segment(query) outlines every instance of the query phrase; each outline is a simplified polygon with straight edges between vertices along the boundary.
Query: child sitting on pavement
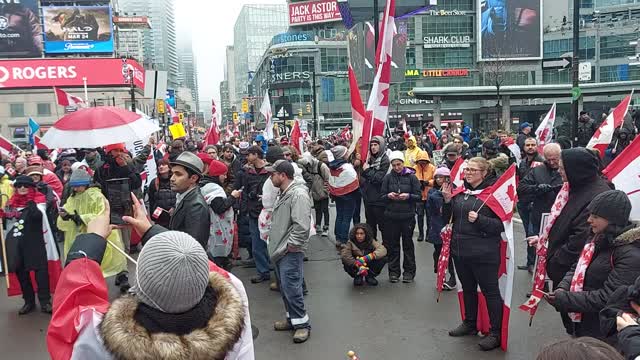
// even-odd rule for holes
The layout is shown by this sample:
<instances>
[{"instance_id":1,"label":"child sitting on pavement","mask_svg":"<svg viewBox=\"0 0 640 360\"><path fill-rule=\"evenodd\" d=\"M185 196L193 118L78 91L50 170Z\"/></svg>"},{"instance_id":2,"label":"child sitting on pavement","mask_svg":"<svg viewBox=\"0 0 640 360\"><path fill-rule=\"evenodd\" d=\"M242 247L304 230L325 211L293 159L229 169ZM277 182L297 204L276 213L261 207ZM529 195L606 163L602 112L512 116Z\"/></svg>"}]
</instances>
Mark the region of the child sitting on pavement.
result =
<instances>
[{"instance_id":1,"label":"child sitting on pavement","mask_svg":"<svg viewBox=\"0 0 640 360\"><path fill-rule=\"evenodd\" d=\"M371 286L377 286L379 282L375 279L380 273L387 262L386 256L387 252L386 248L380 243L374 239L370 227L366 224L361 223L355 225L351 230L349 234L349 239L341 251L341 256L344 269L354 280L354 286L361 286L365 282Z\"/></svg>"}]
</instances>

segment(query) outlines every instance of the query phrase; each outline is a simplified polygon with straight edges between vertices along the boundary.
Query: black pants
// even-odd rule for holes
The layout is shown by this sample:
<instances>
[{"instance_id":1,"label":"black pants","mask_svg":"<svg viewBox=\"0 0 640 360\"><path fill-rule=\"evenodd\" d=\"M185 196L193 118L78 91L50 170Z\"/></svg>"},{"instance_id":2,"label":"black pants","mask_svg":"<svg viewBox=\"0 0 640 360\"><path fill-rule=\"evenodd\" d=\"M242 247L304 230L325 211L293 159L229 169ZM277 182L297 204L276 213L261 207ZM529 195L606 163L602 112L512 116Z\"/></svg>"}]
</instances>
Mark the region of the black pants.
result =
<instances>
[{"instance_id":1,"label":"black pants","mask_svg":"<svg viewBox=\"0 0 640 360\"><path fill-rule=\"evenodd\" d=\"M353 198L355 201L355 207L352 220L354 225L360 223L361 223L361 215L362 199L362 195L359 190L352 193L353 194Z\"/></svg>"},{"instance_id":2,"label":"black pants","mask_svg":"<svg viewBox=\"0 0 640 360\"><path fill-rule=\"evenodd\" d=\"M426 213L425 208L425 201L422 201L417 203L416 209L416 213L418 229L418 239L425 239L425 217ZM428 216L427 218L427 227L428 225Z\"/></svg>"},{"instance_id":3,"label":"black pants","mask_svg":"<svg viewBox=\"0 0 640 360\"><path fill-rule=\"evenodd\" d=\"M553 263L547 262L547 273L553 284L553 290L555 291L558 287L560 283L563 279L567 272L570 271L570 267L559 265ZM569 316L567 312L560 312L561 318L566 331L569 335L573 335L575 331L573 322Z\"/></svg>"},{"instance_id":4,"label":"black pants","mask_svg":"<svg viewBox=\"0 0 640 360\"><path fill-rule=\"evenodd\" d=\"M231 264L232 264L231 260L228 256L226 257L213 257L213 261L215 265L227 271L230 271L232 267Z\"/></svg>"},{"instance_id":5,"label":"black pants","mask_svg":"<svg viewBox=\"0 0 640 360\"><path fill-rule=\"evenodd\" d=\"M385 208L380 206L365 206L365 210L366 222L370 227L373 233L373 237L377 239L377 235L378 227L381 233L384 231L384 214Z\"/></svg>"},{"instance_id":6,"label":"black pants","mask_svg":"<svg viewBox=\"0 0 640 360\"><path fill-rule=\"evenodd\" d=\"M433 261L434 259L434 273L438 274L437 273L438 267L438 260L440 256L442 248L442 244L434 244ZM448 265L448 270L451 277L455 276L454 275L454 270L452 257L450 255Z\"/></svg>"},{"instance_id":7,"label":"black pants","mask_svg":"<svg viewBox=\"0 0 640 360\"><path fill-rule=\"evenodd\" d=\"M51 300L49 284L49 276L47 268L39 270L35 270L35 278L38 289L38 298L41 305L49 303ZM26 303L35 304L35 296L29 273L31 272L21 269L16 272L17 277L19 281L25 302Z\"/></svg>"},{"instance_id":8,"label":"black pants","mask_svg":"<svg viewBox=\"0 0 640 360\"><path fill-rule=\"evenodd\" d=\"M323 229L329 229L329 223L330 219L329 214L329 198L321 200L314 200L314 206L316 218L316 227L320 227L324 214L324 225Z\"/></svg>"},{"instance_id":9,"label":"black pants","mask_svg":"<svg viewBox=\"0 0 640 360\"><path fill-rule=\"evenodd\" d=\"M376 278L381 272L387 262L387 257L382 257L384 258L374 260L368 263L369 271L367 276ZM353 278L357 277L358 269L354 266L350 266L344 265L344 271L348 274Z\"/></svg>"},{"instance_id":10,"label":"black pants","mask_svg":"<svg viewBox=\"0 0 640 360\"><path fill-rule=\"evenodd\" d=\"M413 238L412 240L415 224L415 218L411 218L404 220L399 220L387 219L383 231L383 243L388 251L388 267L390 275L400 276L400 261L401 259L400 250L401 245L404 254L403 269L405 274L415 277L416 267Z\"/></svg>"},{"instance_id":11,"label":"black pants","mask_svg":"<svg viewBox=\"0 0 640 360\"><path fill-rule=\"evenodd\" d=\"M479 262L478 259L454 257L456 271L462 285L465 311L464 321L471 325L476 326L478 307L478 295L477 288L479 286L486 300L491 326L491 334L500 336L503 301L500 293L498 279L499 264L490 264Z\"/></svg>"}]
</instances>

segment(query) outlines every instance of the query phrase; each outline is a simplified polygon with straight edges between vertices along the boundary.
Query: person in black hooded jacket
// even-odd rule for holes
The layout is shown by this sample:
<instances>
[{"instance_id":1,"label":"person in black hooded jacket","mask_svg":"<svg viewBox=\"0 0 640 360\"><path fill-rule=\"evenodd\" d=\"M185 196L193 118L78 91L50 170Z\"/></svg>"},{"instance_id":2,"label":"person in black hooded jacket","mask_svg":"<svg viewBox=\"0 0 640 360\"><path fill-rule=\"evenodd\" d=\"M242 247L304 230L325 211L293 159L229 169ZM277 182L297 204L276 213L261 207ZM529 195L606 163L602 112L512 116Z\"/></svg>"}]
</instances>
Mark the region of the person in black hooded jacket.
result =
<instances>
[{"instance_id":1,"label":"person in black hooded jacket","mask_svg":"<svg viewBox=\"0 0 640 360\"><path fill-rule=\"evenodd\" d=\"M598 313L605 307L611 295L618 287L631 285L640 274L640 229L636 229L629 221L631 206L629 199L624 192L616 190L609 190L598 195L592 200L588 207L590 214L587 220L594 234L587 242L584 248L593 246L595 250L589 264L584 272L576 270L577 264L573 265L556 290L545 297L558 311L582 313L582 319L578 322L573 322L573 336L589 336L605 340L606 334L601 331ZM582 278L584 282L582 291L571 291L571 285L574 279Z\"/></svg>"},{"instance_id":2,"label":"person in black hooded jacket","mask_svg":"<svg viewBox=\"0 0 640 360\"><path fill-rule=\"evenodd\" d=\"M640 327L638 323L638 318L640 314L640 278L639 276L631 286L621 286L613 293L612 293L606 306L600 313L600 327L603 334L608 337L607 340L615 346L627 359L632 360L637 359L640 355Z\"/></svg>"},{"instance_id":3,"label":"person in black hooded jacket","mask_svg":"<svg viewBox=\"0 0 640 360\"><path fill-rule=\"evenodd\" d=\"M490 163L486 159L479 157L470 159L464 172L465 176L464 191L453 197L451 185L447 183L443 184L442 193L444 198L443 215L444 220L452 219L453 223L451 246L451 253L453 257L456 272L462 284L465 311L463 323L449 332L450 336L456 337L477 334L478 291L478 285L486 299L491 327L490 334L478 343L481 349L487 351L499 347L501 342L502 311L503 303L499 289L498 278L500 263L500 245L503 228L502 222L497 215L476 196L472 192L487 188L494 184L496 179L492 174Z\"/></svg>"},{"instance_id":4,"label":"person in black hooded jacket","mask_svg":"<svg viewBox=\"0 0 640 360\"><path fill-rule=\"evenodd\" d=\"M384 221L385 201L381 199L381 188L383 180L389 169L390 165L389 157L386 153L386 145L383 136L374 136L370 142L369 148L370 154L368 162L364 165L364 170L361 175L361 180L360 185L365 206L366 223L370 226L374 240L377 236L377 228L383 233Z\"/></svg>"},{"instance_id":5,"label":"person in black hooded jacket","mask_svg":"<svg viewBox=\"0 0 640 360\"><path fill-rule=\"evenodd\" d=\"M573 264L577 261L586 241L591 233L591 228L587 222L590 213L587 207L595 196L611 189L601 176L599 168L600 160L597 154L584 148L573 148L562 151L559 172L564 181L569 183L569 196L568 201L556 220L550 231L548 239L547 264L547 274L553 282L555 289L559 285ZM566 313L560 313L568 333L573 333L573 325Z\"/></svg>"}]
</instances>

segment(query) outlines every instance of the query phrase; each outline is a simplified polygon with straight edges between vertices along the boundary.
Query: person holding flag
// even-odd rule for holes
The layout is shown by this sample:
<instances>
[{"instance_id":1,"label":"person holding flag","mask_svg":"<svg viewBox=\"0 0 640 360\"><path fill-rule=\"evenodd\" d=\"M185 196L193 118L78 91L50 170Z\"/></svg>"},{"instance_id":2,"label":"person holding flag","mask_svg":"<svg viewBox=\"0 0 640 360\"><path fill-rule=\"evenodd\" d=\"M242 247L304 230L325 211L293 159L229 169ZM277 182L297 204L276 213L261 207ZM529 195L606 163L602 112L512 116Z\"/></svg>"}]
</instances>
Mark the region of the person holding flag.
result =
<instances>
[{"instance_id":1,"label":"person holding flag","mask_svg":"<svg viewBox=\"0 0 640 360\"><path fill-rule=\"evenodd\" d=\"M449 183L442 184L443 206L443 219L451 219L453 226L451 249L457 275L462 285L464 306L463 323L448 333L451 337L474 335L478 332L477 328L479 295L477 290L479 286L485 299L491 325L490 334L482 339L478 344L483 351L493 350L501 345L501 333L503 313L503 302L498 282L501 259L501 248L503 224L497 214L478 197L481 192L494 184L497 180L492 174L490 163L484 158L476 157L469 160L464 172L464 186L454 190Z\"/></svg>"}]
</instances>

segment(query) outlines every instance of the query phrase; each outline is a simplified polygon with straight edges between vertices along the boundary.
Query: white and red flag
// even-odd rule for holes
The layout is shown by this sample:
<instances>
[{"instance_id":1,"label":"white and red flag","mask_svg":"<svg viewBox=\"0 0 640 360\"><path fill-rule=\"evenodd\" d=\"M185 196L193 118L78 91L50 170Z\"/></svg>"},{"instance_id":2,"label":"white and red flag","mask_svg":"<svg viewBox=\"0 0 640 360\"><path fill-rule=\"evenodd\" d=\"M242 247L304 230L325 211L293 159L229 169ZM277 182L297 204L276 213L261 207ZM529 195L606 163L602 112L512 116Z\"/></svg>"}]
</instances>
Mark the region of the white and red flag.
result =
<instances>
[{"instance_id":1,"label":"white and red flag","mask_svg":"<svg viewBox=\"0 0 640 360\"><path fill-rule=\"evenodd\" d=\"M82 98L74 96L56 87L53 87L56 96L57 102L60 106L67 106L84 107L86 104Z\"/></svg>"},{"instance_id":2,"label":"white and red flag","mask_svg":"<svg viewBox=\"0 0 640 360\"><path fill-rule=\"evenodd\" d=\"M536 137L538 141L538 153L543 156L543 149L545 145L550 143L553 139L553 130L556 117L556 103L554 102L551 108L542 121L538 127L535 132Z\"/></svg>"},{"instance_id":3,"label":"white and red flag","mask_svg":"<svg viewBox=\"0 0 640 360\"><path fill-rule=\"evenodd\" d=\"M218 124L217 113L215 102L212 98L212 112L210 128L207 131L204 138L205 146L210 145L217 145L220 139Z\"/></svg>"},{"instance_id":4,"label":"white and red flag","mask_svg":"<svg viewBox=\"0 0 640 360\"><path fill-rule=\"evenodd\" d=\"M603 174L614 184L617 189L625 192L631 201L632 207L630 218L631 221L640 221L640 137L636 137L636 139L626 148L604 169Z\"/></svg>"},{"instance_id":5,"label":"white and red flag","mask_svg":"<svg viewBox=\"0 0 640 360\"><path fill-rule=\"evenodd\" d=\"M603 158L606 150L612 141L615 129L621 127L624 122L624 117L626 116L633 93L633 90L632 93L624 98L620 103L607 117L593 135L586 147L590 149L595 149L599 150L601 159Z\"/></svg>"},{"instance_id":6,"label":"white and red flag","mask_svg":"<svg viewBox=\"0 0 640 360\"><path fill-rule=\"evenodd\" d=\"M270 140L274 138L273 129L272 117L272 113L268 89L267 89L264 96L263 101L260 108L260 113L264 116L265 120L265 125L264 136L266 140Z\"/></svg>"},{"instance_id":7,"label":"white and red flag","mask_svg":"<svg viewBox=\"0 0 640 360\"><path fill-rule=\"evenodd\" d=\"M11 154L13 150L18 148L16 145L1 135L0 136L0 153L7 155L7 156Z\"/></svg>"},{"instance_id":8,"label":"white and red flag","mask_svg":"<svg viewBox=\"0 0 640 360\"><path fill-rule=\"evenodd\" d=\"M166 108L170 118L174 124L180 122L179 117L177 113L173 107L167 103L166 104Z\"/></svg>"},{"instance_id":9,"label":"white and red flag","mask_svg":"<svg viewBox=\"0 0 640 360\"><path fill-rule=\"evenodd\" d=\"M353 135L350 128L349 129L349 125L346 125L341 131L339 136L343 139L348 141L352 139L353 137Z\"/></svg>"},{"instance_id":10,"label":"white and red flag","mask_svg":"<svg viewBox=\"0 0 640 360\"><path fill-rule=\"evenodd\" d=\"M534 289L531 294L531 296L528 301L521 305L519 307L520 310L527 312L535 311L534 310L538 305L540 301L541 301L545 294L542 290L538 289Z\"/></svg>"},{"instance_id":11,"label":"white and red flag","mask_svg":"<svg viewBox=\"0 0 640 360\"><path fill-rule=\"evenodd\" d=\"M239 124L237 123L235 123L233 129L233 135L236 137L240 136Z\"/></svg>"},{"instance_id":12,"label":"white and red flag","mask_svg":"<svg viewBox=\"0 0 640 360\"><path fill-rule=\"evenodd\" d=\"M395 18L395 0L387 0L380 33L381 35L377 48L376 55L376 67L377 69L367 106L361 141L361 158L365 161L368 156L368 151L370 139L374 136L381 136L383 135L388 116L389 106L389 95L390 87L393 43L393 39L396 33Z\"/></svg>"},{"instance_id":13,"label":"white and red flag","mask_svg":"<svg viewBox=\"0 0 640 360\"><path fill-rule=\"evenodd\" d=\"M35 135L34 136L34 145L37 151L38 150L40 149L49 150L49 148L45 145L41 143L41 139L39 136Z\"/></svg>"},{"instance_id":14,"label":"white and red flag","mask_svg":"<svg viewBox=\"0 0 640 360\"><path fill-rule=\"evenodd\" d=\"M296 119L292 128L290 136L291 140L291 145L295 147L301 155L303 152L303 139L300 127L299 121L300 120Z\"/></svg>"},{"instance_id":15,"label":"white and red flag","mask_svg":"<svg viewBox=\"0 0 640 360\"><path fill-rule=\"evenodd\" d=\"M351 65L349 63L348 71L350 90L351 109L352 117L352 136L353 140L349 148L349 153L353 153L359 140L361 140L365 118L365 110L360 93L356 77Z\"/></svg>"},{"instance_id":16,"label":"white and red flag","mask_svg":"<svg viewBox=\"0 0 640 360\"><path fill-rule=\"evenodd\" d=\"M230 141L232 133L231 126L229 121L227 121L225 128L225 141Z\"/></svg>"},{"instance_id":17,"label":"white and red flag","mask_svg":"<svg viewBox=\"0 0 640 360\"><path fill-rule=\"evenodd\" d=\"M450 178L451 182L455 185L457 189L462 189L464 184L464 170L467 166L467 162L461 156L454 164L451 170L450 174Z\"/></svg>"}]
</instances>

